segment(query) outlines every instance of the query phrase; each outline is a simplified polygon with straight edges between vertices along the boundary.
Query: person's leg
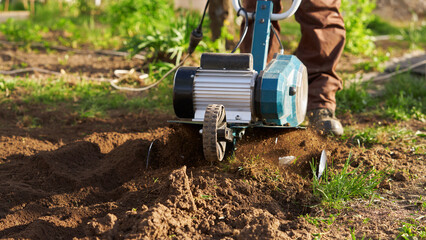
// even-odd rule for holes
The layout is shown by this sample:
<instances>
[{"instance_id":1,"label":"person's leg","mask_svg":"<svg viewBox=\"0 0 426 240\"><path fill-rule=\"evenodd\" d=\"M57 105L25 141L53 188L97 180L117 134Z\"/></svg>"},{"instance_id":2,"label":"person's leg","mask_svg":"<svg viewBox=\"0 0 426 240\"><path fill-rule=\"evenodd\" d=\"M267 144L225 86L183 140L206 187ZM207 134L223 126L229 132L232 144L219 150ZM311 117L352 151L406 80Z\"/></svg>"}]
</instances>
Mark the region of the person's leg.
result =
<instances>
[{"instance_id":1,"label":"person's leg","mask_svg":"<svg viewBox=\"0 0 426 240\"><path fill-rule=\"evenodd\" d=\"M243 53L250 53L251 51L253 36L254 27L253 20L249 20L248 29L247 35L243 41L240 46L240 51ZM278 39L274 35L271 30L270 39L270 43L267 61L272 60L274 54L279 52L280 46ZM242 4L244 9L248 12L255 12L256 8L256 0L243 0ZM282 9L282 5L280 0L273 0L274 5L273 10L274 13L279 13ZM273 21L272 23L278 34L280 31L280 26L277 21ZM241 26L241 35L244 30L244 20Z\"/></svg>"},{"instance_id":2,"label":"person's leg","mask_svg":"<svg viewBox=\"0 0 426 240\"><path fill-rule=\"evenodd\" d=\"M339 120L335 118L334 114L336 107L335 93L342 88L342 81L336 73L335 69L344 47L345 41L345 31L343 19L339 11L341 0L303 0L299 9L296 13L296 20L300 23L301 27L302 37L295 54L307 67L309 80L308 117L310 121L310 125L320 130L338 135L343 134L343 129Z\"/></svg>"},{"instance_id":3,"label":"person's leg","mask_svg":"<svg viewBox=\"0 0 426 240\"><path fill-rule=\"evenodd\" d=\"M301 27L302 37L295 54L307 67L309 79L309 91L308 110L323 108L329 109L334 112L336 107L335 93L342 88L342 81L335 72L336 66L339 60L345 44L345 31L343 19L339 11L341 0L303 0L296 14L296 20L300 23Z\"/></svg>"}]
</instances>

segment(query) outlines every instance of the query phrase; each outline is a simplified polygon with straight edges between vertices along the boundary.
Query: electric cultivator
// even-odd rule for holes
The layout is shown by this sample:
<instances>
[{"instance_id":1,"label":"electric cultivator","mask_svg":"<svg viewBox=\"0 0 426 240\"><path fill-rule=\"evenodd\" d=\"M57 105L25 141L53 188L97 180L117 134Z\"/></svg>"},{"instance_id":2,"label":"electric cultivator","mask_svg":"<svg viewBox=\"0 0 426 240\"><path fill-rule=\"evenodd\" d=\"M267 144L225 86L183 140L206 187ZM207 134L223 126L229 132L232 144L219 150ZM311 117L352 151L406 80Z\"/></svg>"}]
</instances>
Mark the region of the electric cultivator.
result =
<instances>
[{"instance_id":1,"label":"electric cultivator","mask_svg":"<svg viewBox=\"0 0 426 240\"><path fill-rule=\"evenodd\" d=\"M266 65L269 45L270 31L274 31L270 21L281 20L292 16L299 7L301 0L294 0L290 9L286 12L279 14L272 14L273 5L271 1L257 0L257 8L255 13L248 13L242 8L238 0L233 0L233 6L238 13L243 12L246 18L246 30L248 19L254 19L254 28L252 48L251 53L236 54L232 53L223 54L211 53L205 53L201 55L200 67L180 67L177 71L174 78L173 103L175 115L182 120L176 122L191 124L202 124L202 136L204 156L209 161L221 161L224 157L227 143L235 144L237 139L241 138L248 127L279 128L296 128L304 121L307 105L308 90L307 71L305 66L296 56L283 54L283 50L275 55L272 61Z\"/></svg>"}]
</instances>

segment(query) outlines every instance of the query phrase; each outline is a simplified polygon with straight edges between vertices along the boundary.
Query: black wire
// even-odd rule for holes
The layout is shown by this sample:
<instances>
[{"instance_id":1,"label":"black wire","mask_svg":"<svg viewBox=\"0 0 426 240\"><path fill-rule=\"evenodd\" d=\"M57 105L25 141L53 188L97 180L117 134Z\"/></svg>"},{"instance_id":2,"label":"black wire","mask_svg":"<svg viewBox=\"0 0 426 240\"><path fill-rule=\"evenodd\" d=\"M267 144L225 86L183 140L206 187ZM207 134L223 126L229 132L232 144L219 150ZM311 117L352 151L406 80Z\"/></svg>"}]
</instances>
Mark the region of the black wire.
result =
<instances>
[{"instance_id":1,"label":"black wire","mask_svg":"<svg viewBox=\"0 0 426 240\"><path fill-rule=\"evenodd\" d=\"M237 13L238 17L240 13L241 10L244 14L245 20L245 24L244 31L239 41L235 47L232 51L231 53L233 53L238 49L245 37L247 33L248 29L248 15L247 11L243 8L240 8L238 12Z\"/></svg>"},{"instance_id":2,"label":"black wire","mask_svg":"<svg viewBox=\"0 0 426 240\"><path fill-rule=\"evenodd\" d=\"M279 36L276 31L273 25L271 23L271 28L275 36L278 40L280 45L281 50L284 54L284 49L281 41Z\"/></svg>"},{"instance_id":3,"label":"black wire","mask_svg":"<svg viewBox=\"0 0 426 240\"><path fill-rule=\"evenodd\" d=\"M203 23L206 12L207 9L209 4L209 0L207 0L204 10L200 23L197 29L197 32L201 32L202 28L202 23Z\"/></svg>"}]
</instances>

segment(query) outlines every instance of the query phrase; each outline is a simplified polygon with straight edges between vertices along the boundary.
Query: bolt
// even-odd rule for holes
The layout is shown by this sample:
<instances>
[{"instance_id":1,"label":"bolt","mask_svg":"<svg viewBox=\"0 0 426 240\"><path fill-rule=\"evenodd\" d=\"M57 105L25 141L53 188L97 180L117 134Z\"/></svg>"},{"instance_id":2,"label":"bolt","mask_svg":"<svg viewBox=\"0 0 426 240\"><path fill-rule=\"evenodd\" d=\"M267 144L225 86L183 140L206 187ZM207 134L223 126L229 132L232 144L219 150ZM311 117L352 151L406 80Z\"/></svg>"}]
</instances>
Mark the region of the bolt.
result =
<instances>
[{"instance_id":1,"label":"bolt","mask_svg":"<svg viewBox=\"0 0 426 240\"><path fill-rule=\"evenodd\" d=\"M292 96L296 94L296 88L294 87L290 87L289 90L289 95Z\"/></svg>"},{"instance_id":2,"label":"bolt","mask_svg":"<svg viewBox=\"0 0 426 240\"><path fill-rule=\"evenodd\" d=\"M261 8L262 9L266 9L266 5L262 5Z\"/></svg>"},{"instance_id":3,"label":"bolt","mask_svg":"<svg viewBox=\"0 0 426 240\"><path fill-rule=\"evenodd\" d=\"M203 129L200 129L199 132L199 134L203 134Z\"/></svg>"},{"instance_id":4,"label":"bolt","mask_svg":"<svg viewBox=\"0 0 426 240\"><path fill-rule=\"evenodd\" d=\"M238 115L236 115L235 119L237 120L241 120L241 117Z\"/></svg>"},{"instance_id":5,"label":"bolt","mask_svg":"<svg viewBox=\"0 0 426 240\"><path fill-rule=\"evenodd\" d=\"M260 18L260 23L264 23L265 21L266 20L262 18L261 20Z\"/></svg>"}]
</instances>

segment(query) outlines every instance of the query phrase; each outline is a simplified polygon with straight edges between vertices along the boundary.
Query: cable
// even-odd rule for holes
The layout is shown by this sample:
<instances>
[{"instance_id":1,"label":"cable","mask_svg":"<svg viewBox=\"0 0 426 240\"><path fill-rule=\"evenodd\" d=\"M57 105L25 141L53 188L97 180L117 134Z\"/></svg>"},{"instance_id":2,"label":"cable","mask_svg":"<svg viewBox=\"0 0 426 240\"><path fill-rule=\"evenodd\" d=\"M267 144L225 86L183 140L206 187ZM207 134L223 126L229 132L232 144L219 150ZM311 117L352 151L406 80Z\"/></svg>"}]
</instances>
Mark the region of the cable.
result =
<instances>
[{"instance_id":1,"label":"cable","mask_svg":"<svg viewBox=\"0 0 426 240\"><path fill-rule=\"evenodd\" d=\"M374 77L373 80L375 82L379 82L384 80L389 79L389 78L399 74L402 73L409 71L412 69L416 68L422 65L426 64L426 60L423 60L423 61L413 64L403 69L390 73L380 76Z\"/></svg>"},{"instance_id":2,"label":"cable","mask_svg":"<svg viewBox=\"0 0 426 240\"><path fill-rule=\"evenodd\" d=\"M237 13L238 17L240 15L240 11L242 11L244 13L245 23L244 31L239 41L235 47L232 51L231 53L235 53L235 52L240 46L242 42L246 36L246 35L248 31L248 16L247 12L244 8L240 8Z\"/></svg>"},{"instance_id":3,"label":"cable","mask_svg":"<svg viewBox=\"0 0 426 240\"><path fill-rule=\"evenodd\" d=\"M208 7L209 3L210 0L207 0L203 13L200 23L197 29L198 31L202 31L202 24L204 20L205 15Z\"/></svg>"},{"instance_id":4,"label":"cable","mask_svg":"<svg viewBox=\"0 0 426 240\"><path fill-rule=\"evenodd\" d=\"M271 28L275 36L279 42L280 46L280 54L284 54L284 49L281 41L279 36L276 31L273 25L271 23Z\"/></svg>"},{"instance_id":5,"label":"cable","mask_svg":"<svg viewBox=\"0 0 426 240\"><path fill-rule=\"evenodd\" d=\"M198 45L201 40L202 40L203 36L202 30L202 26L207 9L209 4L209 0L206 3L202 17L199 24L197 28L192 31L190 37L190 43L188 49L188 53L191 54L195 51L195 49Z\"/></svg>"},{"instance_id":6,"label":"cable","mask_svg":"<svg viewBox=\"0 0 426 240\"><path fill-rule=\"evenodd\" d=\"M110 80L110 85L116 89L126 91L131 91L136 92L145 91L156 86L160 83L168 76L178 68L182 66L183 64L191 54L188 54L180 63L166 73L161 79L150 85L140 88L122 87L118 86L117 83L122 79L115 79L111 81Z\"/></svg>"},{"instance_id":7,"label":"cable","mask_svg":"<svg viewBox=\"0 0 426 240\"><path fill-rule=\"evenodd\" d=\"M161 79L154 83L150 85L140 88L121 87L116 84L122 79L116 79L112 81L110 81L111 86L119 90L138 92L141 91L145 91L156 86L160 83L168 76L177 69L184 64L188 57L192 55L199 43L202 40L203 36L202 30L202 26L207 9L210 1L208 0L207 0L203 13L202 17L198 26L198 27L191 32L190 41L189 46L187 50L188 54L181 62L172 69L167 72Z\"/></svg>"}]
</instances>

